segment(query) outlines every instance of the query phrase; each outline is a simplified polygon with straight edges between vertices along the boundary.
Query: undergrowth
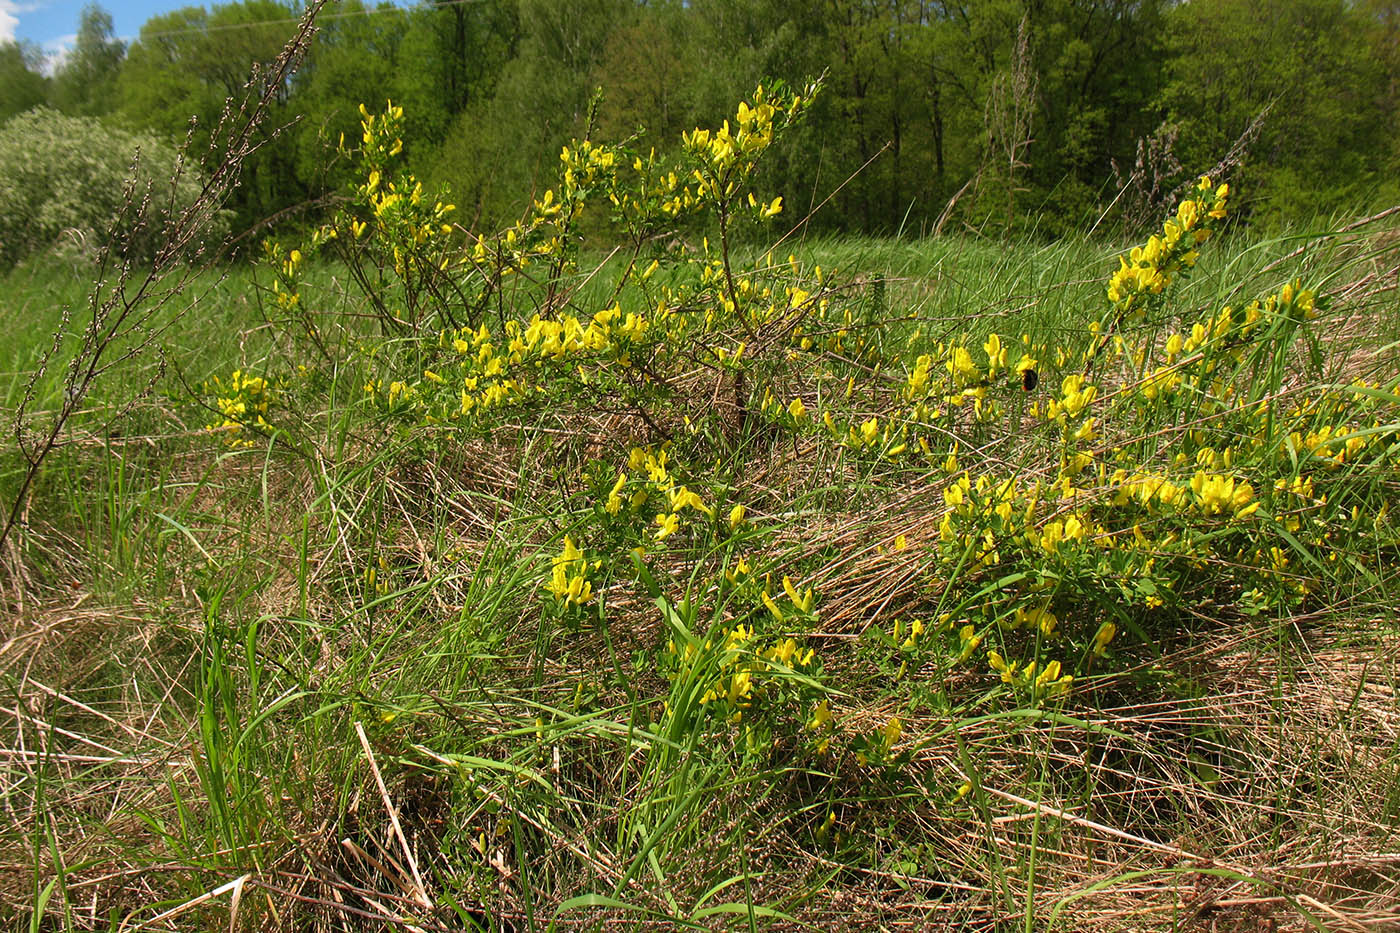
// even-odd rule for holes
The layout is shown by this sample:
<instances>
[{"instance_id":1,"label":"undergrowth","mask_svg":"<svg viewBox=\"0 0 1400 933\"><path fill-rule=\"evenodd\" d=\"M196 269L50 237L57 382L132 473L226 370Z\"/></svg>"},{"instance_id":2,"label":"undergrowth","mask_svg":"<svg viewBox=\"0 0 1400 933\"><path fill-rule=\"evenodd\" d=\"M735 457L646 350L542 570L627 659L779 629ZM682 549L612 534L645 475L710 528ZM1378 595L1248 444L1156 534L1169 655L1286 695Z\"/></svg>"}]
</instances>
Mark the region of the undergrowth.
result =
<instances>
[{"instance_id":1,"label":"undergrowth","mask_svg":"<svg viewBox=\"0 0 1400 933\"><path fill-rule=\"evenodd\" d=\"M644 924L702 929L915 926L1021 930L1362 925L1397 923L1396 564L1396 238L1379 220L1263 241L1230 228L1230 186L1206 177L1149 241L1123 252L1087 240L1018 248L969 240L808 242L765 232L790 207L762 184L763 155L820 90L761 87L721 128L691 132L673 160L589 137L562 151L557 182L508 230L473 232L399 165L401 109L363 110L363 138L340 143L361 172L338 214L301 241L267 241L257 270L212 284L158 393L131 407L110 382L47 465L7 550L4 904L32 929L275 928L541 929ZM37 344L14 335L9 406ZM25 295L63 288L61 278L18 272Z\"/></svg>"}]
</instances>

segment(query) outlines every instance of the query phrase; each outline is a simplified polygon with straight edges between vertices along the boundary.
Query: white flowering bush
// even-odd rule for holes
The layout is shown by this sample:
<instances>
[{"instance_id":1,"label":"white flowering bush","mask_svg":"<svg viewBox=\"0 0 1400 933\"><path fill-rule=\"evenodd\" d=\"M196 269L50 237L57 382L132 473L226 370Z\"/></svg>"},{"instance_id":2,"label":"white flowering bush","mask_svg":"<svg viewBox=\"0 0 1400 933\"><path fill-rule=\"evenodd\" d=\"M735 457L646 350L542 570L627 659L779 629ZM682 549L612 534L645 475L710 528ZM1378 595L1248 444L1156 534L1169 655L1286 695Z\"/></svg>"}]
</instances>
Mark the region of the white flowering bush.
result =
<instances>
[{"instance_id":1,"label":"white flowering bush","mask_svg":"<svg viewBox=\"0 0 1400 933\"><path fill-rule=\"evenodd\" d=\"M66 116L44 107L14 117L0 126L0 269L52 250L93 253L106 241L116 221L150 191L150 209L146 223L123 233L123 252L136 261L147 259L160 239L163 217L192 203L203 188L203 177L197 166L187 164L178 172L175 148L157 138L111 127L96 119ZM217 219L211 232L217 236L227 227L227 220ZM135 164L134 186L128 186Z\"/></svg>"}]
</instances>

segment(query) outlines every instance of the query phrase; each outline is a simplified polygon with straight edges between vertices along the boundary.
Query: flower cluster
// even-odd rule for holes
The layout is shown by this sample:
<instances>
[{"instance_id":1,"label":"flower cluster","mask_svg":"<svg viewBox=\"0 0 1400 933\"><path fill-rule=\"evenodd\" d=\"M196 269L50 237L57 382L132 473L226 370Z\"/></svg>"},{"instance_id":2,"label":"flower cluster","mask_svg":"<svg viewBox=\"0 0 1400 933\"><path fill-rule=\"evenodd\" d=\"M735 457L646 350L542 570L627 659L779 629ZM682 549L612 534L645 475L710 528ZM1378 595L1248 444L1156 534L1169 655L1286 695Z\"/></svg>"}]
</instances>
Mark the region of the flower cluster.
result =
<instances>
[{"instance_id":1,"label":"flower cluster","mask_svg":"<svg viewBox=\"0 0 1400 933\"><path fill-rule=\"evenodd\" d=\"M262 242L264 262L272 271L273 277L270 289L274 302L279 309L289 313L298 311L302 305L299 290L299 282L304 257L300 250L295 248L287 250L277 241L269 239Z\"/></svg>"},{"instance_id":2,"label":"flower cluster","mask_svg":"<svg viewBox=\"0 0 1400 933\"><path fill-rule=\"evenodd\" d=\"M331 221L313 230L309 250L332 249L350 268L353 277L363 288L382 324L391 331L414 327L431 307L439 314L445 313L438 300L447 288L446 271L457 246L453 227L448 218L456 206L425 195L423 185L408 171L395 167L403 152L403 108L389 102L381 113L371 113L361 104L361 146L352 149L341 136L337 147L341 155L354 161L362 177Z\"/></svg>"},{"instance_id":3,"label":"flower cluster","mask_svg":"<svg viewBox=\"0 0 1400 933\"><path fill-rule=\"evenodd\" d=\"M714 519L714 510L700 495L678 480L672 470L667 449L633 447L628 454L625 468L619 469L605 496L599 495L601 513L612 524L624 523L635 538L639 528L651 528L651 541L662 542L690 523Z\"/></svg>"},{"instance_id":4,"label":"flower cluster","mask_svg":"<svg viewBox=\"0 0 1400 933\"><path fill-rule=\"evenodd\" d=\"M752 625L736 624L703 639L669 640L663 664L670 679L698 677L703 688L697 702L717 722L735 724L757 717L771 716L783 707L798 707L809 731L826 740L831 719L829 703L813 685L820 672L820 664L812 648L803 646L796 638L785 636L767 638L757 633Z\"/></svg>"},{"instance_id":5,"label":"flower cluster","mask_svg":"<svg viewBox=\"0 0 1400 933\"><path fill-rule=\"evenodd\" d=\"M786 126L797 119L809 105L816 90L815 86L808 88L805 94L793 94L781 85L765 89L761 84L750 100L738 105L733 127L727 119L718 129L696 129L682 136L682 146L695 162L690 176L695 187L691 202L697 205L714 204L728 211L743 182L753 173L755 165ZM750 191L742 203L759 219L771 218L782 211L782 197L763 202Z\"/></svg>"},{"instance_id":6,"label":"flower cluster","mask_svg":"<svg viewBox=\"0 0 1400 933\"><path fill-rule=\"evenodd\" d=\"M1038 669L1038 662L1031 660L1022 668L1019 662L1007 662L998 651L992 650L987 655L989 665L1000 677L1004 683L1030 691L1035 698L1047 697L1052 698L1061 697L1067 694L1074 680L1072 675L1062 673L1061 663L1057 660L1045 664Z\"/></svg>"},{"instance_id":7,"label":"flower cluster","mask_svg":"<svg viewBox=\"0 0 1400 933\"><path fill-rule=\"evenodd\" d=\"M562 552L553 559L551 575L545 589L565 606L580 606L589 602L594 595L593 584L589 574L601 569L601 560L590 564L583 553L575 544L570 536L566 536Z\"/></svg>"},{"instance_id":8,"label":"flower cluster","mask_svg":"<svg viewBox=\"0 0 1400 933\"><path fill-rule=\"evenodd\" d=\"M215 396L213 401L218 413L218 420L206 425L206 430L222 434L230 447L253 447L255 442L249 435L270 427L265 418L274 397L273 390L267 379L235 369L226 383L215 376L205 384L205 390Z\"/></svg>"},{"instance_id":9,"label":"flower cluster","mask_svg":"<svg viewBox=\"0 0 1400 933\"><path fill-rule=\"evenodd\" d=\"M1164 222L1162 235L1152 235L1146 243L1119 258L1119 268L1110 279L1107 295L1118 313L1141 312L1153 296L1160 296L1180 273L1193 267L1199 256L1198 247L1212 235L1227 215L1228 185L1215 186L1208 177L1202 176L1196 187L1196 197L1183 200L1178 206L1175 216Z\"/></svg>"}]
</instances>

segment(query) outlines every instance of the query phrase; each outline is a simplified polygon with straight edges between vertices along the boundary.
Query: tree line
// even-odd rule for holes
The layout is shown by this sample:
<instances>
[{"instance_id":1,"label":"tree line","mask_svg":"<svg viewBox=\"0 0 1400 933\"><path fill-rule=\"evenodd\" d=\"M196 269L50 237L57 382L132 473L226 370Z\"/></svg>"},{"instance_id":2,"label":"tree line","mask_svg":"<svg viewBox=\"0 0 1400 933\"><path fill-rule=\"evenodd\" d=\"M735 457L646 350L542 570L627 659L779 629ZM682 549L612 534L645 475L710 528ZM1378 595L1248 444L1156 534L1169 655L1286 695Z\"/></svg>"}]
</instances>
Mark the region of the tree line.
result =
<instances>
[{"instance_id":1,"label":"tree line","mask_svg":"<svg viewBox=\"0 0 1400 933\"><path fill-rule=\"evenodd\" d=\"M819 229L877 234L958 229L1053 236L1154 213L1177 185L1232 155L1249 221L1269 224L1400 201L1400 1L1382 0L519 0L423 0L411 7L343 0L325 9L308 61L286 86L265 145L252 159L233 209L244 226L272 215L301 216L346 180L333 152L340 134L357 139L360 103L379 108L390 98L406 110L406 158L427 185L449 185L461 217L486 225L514 217L550 183L562 144L588 133L666 150L691 126L719 124L758 82L777 79L797 84L824 75L823 92L802 127L772 154L767 183L787 197L789 223L823 204L811 222ZM75 46L50 75L33 45L0 44L0 121L40 106L199 146L255 65L273 60L302 9L284 0L243 0L152 16L129 44L115 37L111 15L95 4L82 11Z\"/></svg>"}]
</instances>

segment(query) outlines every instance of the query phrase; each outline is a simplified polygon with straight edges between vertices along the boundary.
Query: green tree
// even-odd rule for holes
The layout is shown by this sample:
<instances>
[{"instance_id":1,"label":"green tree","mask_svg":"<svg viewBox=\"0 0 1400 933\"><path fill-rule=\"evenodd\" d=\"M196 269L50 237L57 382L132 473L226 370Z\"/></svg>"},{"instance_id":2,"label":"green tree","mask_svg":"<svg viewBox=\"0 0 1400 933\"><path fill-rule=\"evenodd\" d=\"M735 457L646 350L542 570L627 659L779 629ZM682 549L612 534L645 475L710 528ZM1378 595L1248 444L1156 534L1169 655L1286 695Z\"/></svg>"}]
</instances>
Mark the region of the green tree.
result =
<instances>
[{"instance_id":1,"label":"green tree","mask_svg":"<svg viewBox=\"0 0 1400 933\"><path fill-rule=\"evenodd\" d=\"M160 243L164 208L170 204L177 212L195 201L204 186L203 174L191 165L176 174L177 155L173 147L151 136L119 129L98 118L67 116L44 106L14 117L0 127L0 269L47 251L83 255L93 255L107 240L115 221L133 219L128 187L138 200L149 185L152 192L152 222L130 233L128 257L138 261L149 259ZM223 232L225 218L219 217L209 231L215 238Z\"/></svg>"},{"instance_id":2,"label":"green tree","mask_svg":"<svg viewBox=\"0 0 1400 933\"><path fill-rule=\"evenodd\" d=\"M695 105L689 89L693 76L692 63L686 55L685 40L675 27L683 23L678 9L644 11L633 24L617 28L608 38L593 76L593 84L605 90L600 115L600 129L610 138L621 138L643 127L651 139L664 146L678 137Z\"/></svg>"},{"instance_id":3,"label":"green tree","mask_svg":"<svg viewBox=\"0 0 1400 933\"><path fill-rule=\"evenodd\" d=\"M1382 206L1400 201L1400 0L1367 0L1359 5L1364 20L1371 59L1381 68L1382 78L1377 87L1377 133L1382 141L1382 149L1378 156L1381 160L1378 201Z\"/></svg>"},{"instance_id":4,"label":"green tree","mask_svg":"<svg viewBox=\"0 0 1400 933\"><path fill-rule=\"evenodd\" d=\"M1214 0L1180 5L1168 14L1166 79L1160 98L1165 117L1181 129L1177 152L1189 172L1210 169L1263 110L1269 110L1245 164L1245 190L1252 192L1255 218L1276 220L1309 215L1318 210L1351 208L1381 180L1393 131L1382 118L1389 83L1384 63L1374 56L1365 9L1341 0Z\"/></svg>"},{"instance_id":5,"label":"green tree","mask_svg":"<svg viewBox=\"0 0 1400 933\"><path fill-rule=\"evenodd\" d=\"M409 11L386 5L371 10L356 0L345 0L336 18L324 20L303 66L294 79L291 98L302 120L295 139L295 175L314 192L339 188L347 179L346 168L327 156L342 134L351 145L359 138L359 105L382 109L386 98L393 97L403 37L408 28ZM417 142L410 138L405 144L413 146Z\"/></svg>"},{"instance_id":6,"label":"green tree","mask_svg":"<svg viewBox=\"0 0 1400 933\"><path fill-rule=\"evenodd\" d=\"M45 102L49 94L49 81L41 72L43 56L39 48L32 43L7 41L0 43L0 123L12 116L26 111Z\"/></svg>"},{"instance_id":7,"label":"green tree","mask_svg":"<svg viewBox=\"0 0 1400 933\"><path fill-rule=\"evenodd\" d=\"M479 119L495 91L502 68L514 55L521 34L516 0L483 0L471 4L433 3L406 9L386 3L370 8L349 0L334 19L327 20L291 90L294 107L304 120L297 139L297 176L312 191L333 190L344 178L327 176L344 168L326 155L343 133L351 145L359 138L359 105L382 109L387 99L405 107L405 150L412 168L431 182L449 180L456 185L469 176L478 156L467 154L493 131ZM469 109L475 117L458 120Z\"/></svg>"},{"instance_id":8,"label":"green tree","mask_svg":"<svg viewBox=\"0 0 1400 933\"><path fill-rule=\"evenodd\" d=\"M190 6L149 19L131 49L120 81L121 113L129 124L157 132L177 143L189 136L195 154L204 152L228 100L238 101L254 68L269 65L279 55L295 21L295 10L277 0L245 0L207 9ZM245 180L230 205L242 224L252 223L304 198L306 188L295 175L295 147L273 143L296 118L289 101L291 84L283 87L279 111L258 128L262 146L245 164Z\"/></svg>"},{"instance_id":9,"label":"green tree","mask_svg":"<svg viewBox=\"0 0 1400 933\"><path fill-rule=\"evenodd\" d=\"M1032 48L1038 76L1038 115L1030 180L1041 227L1057 234L1084 228L1098 212L1113 163L1131 163L1138 142L1155 128L1152 104L1161 79L1162 19L1166 4L1160 0L1056 0L1043 4L1030 4Z\"/></svg>"},{"instance_id":10,"label":"green tree","mask_svg":"<svg viewBox=\"0 0 1400 933\"><path fill-rule=\"evenodd\" d=\"M115 89L126 51L125 44L115 37L112 17L106 10L94 3L88 3L82 10L74 47L58 70L53 85L53 102L62 112L78 115L101 115L111 112L116 106Z\"/></svg>"},{"instance_id":11,"label":"green tree","mask_svg":"<svg viewBox=\"0 0 1400 933\"><path fill-rule=\"evenodd\" d=\"M562 144L585 131L594 86L591 79L605 53L610 35L636 22L637 8L628 0L583 0L567 4L552 0L520 0L518 16L519 34L506 41L505 34L515 20L509 16L500 17L497 28L502 51L514 50L488 85L492 93L479 95L456 117L439 149L424 165L423 175L430 182L447 182L462 206L492 222L518 214L535 191L546 168L552 170Z\"/></svg>"}]
</instances>

